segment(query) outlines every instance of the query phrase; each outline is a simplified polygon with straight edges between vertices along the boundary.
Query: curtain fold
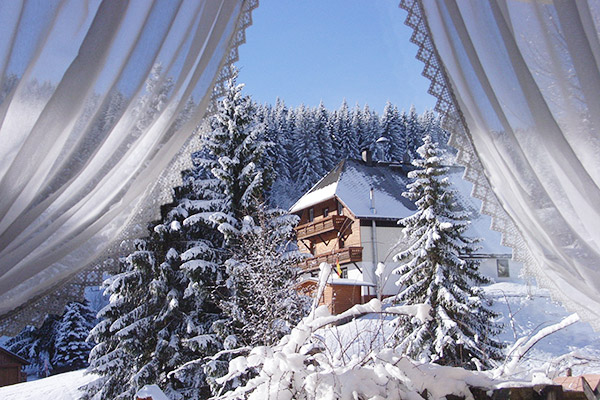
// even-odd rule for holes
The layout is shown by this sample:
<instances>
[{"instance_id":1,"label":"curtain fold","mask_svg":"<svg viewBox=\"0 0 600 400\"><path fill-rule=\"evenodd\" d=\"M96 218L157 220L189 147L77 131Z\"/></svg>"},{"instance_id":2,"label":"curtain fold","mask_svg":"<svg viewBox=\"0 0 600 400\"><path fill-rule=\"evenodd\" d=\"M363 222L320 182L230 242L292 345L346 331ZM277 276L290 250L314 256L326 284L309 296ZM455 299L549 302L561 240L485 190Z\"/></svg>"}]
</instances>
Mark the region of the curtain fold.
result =
<instances>
[{"instance_id":1,"label":"curtain fold","mask_svg":"<svg viewBox=\"0 0 600 400\"><path fill-rule=\"evenodd\" d=\"M251 22L250 15L258 0L89 0L23 1L0 2L0 191L0 330L6 330L17 318L36 323L40 313L60 311L65 302L81 295L84 286L101 281L103 258L128 251L133 238L144 234L146 223L158 216L160 205L170 201L171 188L181 182L180 171L191 163L190 153L198 148L193 133L229 74L229 67L237 58L237 46L244 41L244 30ZM67 287L76 276L77 288ZM37 310L21 316L27 308Z\"/></svg>"},{"instance_id":2,"label":"curtain fold","mask_svg":"<svg viewBox=\"0 0 600 400\"><path fill-rule=\"evenodd\" d=\"M438 110L444 114L453 133L450 143L459 149L458 161L467 166L466 178L474 183L474 195L484 200L483 211L494 218L493 227L503 233L504 243L514 248L514 258L525 263L526 272L536 277L539 284L550 289L553 296L600 330L600 136L598 130L600 126L600 42L599 37L600 1L440 0L403 0L400 6L410 12L406 23L415 29L412 40L420 46L418 57L426 63L425 75L432 79L432 93L439 97Z\"/></svg>"}]
</instances>

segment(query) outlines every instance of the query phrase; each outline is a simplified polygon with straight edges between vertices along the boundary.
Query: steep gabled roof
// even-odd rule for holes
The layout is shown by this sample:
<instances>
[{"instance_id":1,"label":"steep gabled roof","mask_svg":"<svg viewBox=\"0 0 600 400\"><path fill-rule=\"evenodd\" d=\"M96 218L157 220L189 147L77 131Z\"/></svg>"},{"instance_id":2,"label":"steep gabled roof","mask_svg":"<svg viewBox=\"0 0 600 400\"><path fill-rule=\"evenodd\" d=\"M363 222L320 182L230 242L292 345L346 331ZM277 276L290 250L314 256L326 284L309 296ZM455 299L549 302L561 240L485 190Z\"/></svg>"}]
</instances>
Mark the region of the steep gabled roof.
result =
<instances>
[{"instance_id":1,"label":"steep gabled roof","mask_svg":"<svg viewBox=\"0 0 600 400\"><path fill-rule=\"evenodd\" d=\"M401 194L407 190L406 184L410 182L406 175L415 167L402 164L374 163L370 165L358 160L347 159L342 161L318 182L290 208L290 212L294 213L333 198L338 198L357 218L368 219L397 220L413 214L417 207ZM471 223L466 236L482 238L481 249L476 253L491 254L511 254L511 249L501 245L501 234L490 229L491 221L490 217L479 214L480 201L471 196L472 185L462 178L464 171L463 167L449 167L448 176L451 184L458 193L458 201L471 215ZM374 213L371 209L370 191L372 187L374 194Z\"/></svg>"},{"instance_id":2,"label":"steep gabled roof","mask_svg":"<svg viewBox=\"0 0 600 400\"><path fill-rule=\"evenodd\" d=\"M404 166L378 163L369 165L357 160L348 159L341 162L315 185L291 207L290 212L296 212L332 198L338 198L357 218L376 219L399 219L412 214L416 209L415 205L401 195L406 189L407 178L406 174L410 169ZM372 209L370 192L373 188L374 206Z\"/></svg>"}]
</instances>

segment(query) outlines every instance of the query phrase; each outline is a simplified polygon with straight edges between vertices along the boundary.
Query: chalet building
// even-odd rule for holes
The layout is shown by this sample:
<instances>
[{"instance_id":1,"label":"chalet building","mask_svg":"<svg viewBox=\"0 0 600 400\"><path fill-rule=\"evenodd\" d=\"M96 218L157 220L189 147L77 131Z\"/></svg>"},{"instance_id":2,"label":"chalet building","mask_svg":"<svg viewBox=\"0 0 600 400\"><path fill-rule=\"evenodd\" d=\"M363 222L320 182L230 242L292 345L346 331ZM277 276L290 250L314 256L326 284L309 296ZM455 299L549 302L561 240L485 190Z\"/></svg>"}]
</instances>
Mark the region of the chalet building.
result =
<instances>
[{"instance_id":1,"label":"chalet building","mask_svg":"<svg viewBox=\"0 0 600 400\"><path fill-rule=\"evenodd\" d=\"M27 377L26 375L22 370L24 366L29 365L28 361L9 351L1 347L0 348L0 387L18 383L25 382Z\"/></svg>"},{"instance_id":2,"label":"chalet building","mask_svg":"<svg viewBox=\"0 0 600 400\"><path fill-rule=\"evenodd\" d=\"M363 152L363 160L346 159L342 161L316 184L291 207L290 211L301 218L296 230L299 250L310 255L301 265L306 274L305 286L315 285L320 263L326 262L335 267L339 262L342 273L341 277L334 276L328 284L321 302L328 305L332 313L341 313L358 302L364 302L380 294L384 297L397 294L396 277L392 272L398 265L392 258L408 244L399 242L403 235L396 221L414 213L417 207L402 195L410 181L406 174L415 167L409 164L398 164L372 161L368 152ZM499 233L490 231L490 218L479 216L476 200L470 197L470 184L462 179L462 168L452 166L448 176L459 193L459 201L473 216L468 236L485 238L481 250L470 256L481 261L480 269L484 275L500 280L510 280L519 274L512 264L510 250L500 245ZM375 273L378 263L384 263L385 269L380 283Z\"/></svg>"}]
</instances>

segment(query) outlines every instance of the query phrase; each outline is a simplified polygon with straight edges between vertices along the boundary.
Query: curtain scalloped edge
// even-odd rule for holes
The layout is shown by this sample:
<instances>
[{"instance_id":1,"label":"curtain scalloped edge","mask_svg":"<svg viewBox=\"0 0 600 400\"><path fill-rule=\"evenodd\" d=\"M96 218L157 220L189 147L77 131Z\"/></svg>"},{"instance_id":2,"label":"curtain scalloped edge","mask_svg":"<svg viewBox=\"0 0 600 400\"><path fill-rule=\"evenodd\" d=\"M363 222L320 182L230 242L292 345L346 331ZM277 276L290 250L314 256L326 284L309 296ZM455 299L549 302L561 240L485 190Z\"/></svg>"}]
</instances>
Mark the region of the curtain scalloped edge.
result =
<instances>
[{"instance_id":1,"label":"curtain scalloped edge","mask_svg":"<svg viewBox=\"0 0 600 400\"><path fill-rule=\"evenodd\" d=\"M470 139L470 133L463 116L459 108L442 62L433 43L424 11L419 0L400 0L399 7L408 13L405 22L413 31L410 41L418 46L416 58L424 64L422 75L430 81L429 93L437 99L434 109L442 117L443 127L451 133L449 144L457 150L456 162L466 168L463 178L473 184L471 196L482 201L481 213L490 216L492 220L491 229L500 232L502 237L501 244L513 249L513 260L523 263L522 275L535 278L539 286L549 290L552 299L560 301L567 310L578 313L581 319L589 323L595 331L600 331L600 321L595 320L596 316L586 312L582 312L581 308L559 289L554 281L548 278L529 250L520 231L501 205L493 191Z\"/></svg>"},{"instance_id":2,"label":"curtain scalloped edge","mask_svg":"<svg viewBox=\"0 0 600 400\"><path fill-rule=\"evenodd\" d=\"M26 325L40 326L46 314L61 314L66 304L70 302L83 300L85 288L91 286L98 286L102 284L105 272L114 273L114 269L107 268L105 260L112 259L128 254L133 250L133 240L146 235L138 229L140 221L148 222L160 218L160 207L173 201L172 189L183 184L181 172L192 167L191 155L200 149L201 143L195 130L190 136L182 148L174 157L156 181L168 183L164 185L155 184L152 189L145 194L133 211L126 224L116 239L114 239L96 259L80 270L70 275L17 308L0 316L0 334L11 336L16 334ZM215 112L217 100L225 93L225 82L231 78L233 64L239 60L239 47L246 42L245 30L252 25L252 11L259 6L259 0L243 0L242 8L227 48L213 82L210 105L205 113L205 117Z\"/></svg>"}]
</instances>

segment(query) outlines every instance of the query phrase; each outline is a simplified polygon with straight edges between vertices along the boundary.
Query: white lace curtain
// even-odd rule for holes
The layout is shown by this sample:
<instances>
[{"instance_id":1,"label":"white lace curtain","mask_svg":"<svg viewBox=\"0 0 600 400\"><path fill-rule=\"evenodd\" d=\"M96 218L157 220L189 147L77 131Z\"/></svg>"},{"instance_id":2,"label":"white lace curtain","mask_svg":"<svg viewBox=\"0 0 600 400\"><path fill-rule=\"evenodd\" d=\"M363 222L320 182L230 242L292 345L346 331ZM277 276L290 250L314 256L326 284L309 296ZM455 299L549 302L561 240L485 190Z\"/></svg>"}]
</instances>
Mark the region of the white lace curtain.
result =
<instances>
[{"instance_id":1,"label":"white lace curtain","mask_svg":"<svg viewBox=\"0 0 600 400\"><path fill-rule=\"evenodd\" d=\"M415 28L413 40L422 46L418 57L428 63L425 72L433 81L432 90L440 99L440 110L455 121L453 143L460 150L459 159L467 165L467 176L474 181L476 195L484 199L484 209L495 218L496 227L503 231L505 242L515 248L515 257L525 262L529 272L558 299L599 330L600 326L600 137L600 2L580 0L531 1L521 0L403 0L400 6L410 11L407 23Z\"/></svg>"},{"instance_id":2,"label":"white lace curtain","mask_svg":"<svg viewBox=\"0 0 600 400\"><path fill-rule=\"evenodd\" d=\"M169 200L170 188L175 184L193 146L189 139L208 106L215 85L225 78L256 1L228 0L88 0L50 0L44 1L0 1L0 316L47 292L114 250L122 239L143 234L146 222L157 215L161 203Z\"/></svg>"}]
</instances>

